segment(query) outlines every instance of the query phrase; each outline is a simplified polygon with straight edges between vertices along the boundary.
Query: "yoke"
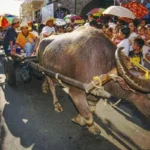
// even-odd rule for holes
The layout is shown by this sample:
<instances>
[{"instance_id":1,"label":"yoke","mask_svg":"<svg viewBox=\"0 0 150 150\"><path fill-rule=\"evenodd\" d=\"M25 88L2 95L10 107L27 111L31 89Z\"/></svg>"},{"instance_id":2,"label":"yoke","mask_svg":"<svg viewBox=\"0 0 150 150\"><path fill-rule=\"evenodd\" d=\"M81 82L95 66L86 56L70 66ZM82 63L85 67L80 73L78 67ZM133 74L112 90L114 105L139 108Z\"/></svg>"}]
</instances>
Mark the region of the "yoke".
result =
<instances>
[{"instance_id":1,"label":"yoke","mask_svg":"<svg viewBox=\"0 0 150 150\"><path fill-rule=\"evenodd\" d=\"M116 68L112 69L111 71L106 74L100 75L102 76L97 76L93 77L92 81L89 83L84 83L71 78L65 76L59 73L56 73L50 70L48 70L43 67L38 63L37 58L36 56L26 57L25 57L21 55L15 54L16 55L12 57L16 57L20 62L28 63L29 66L38 72L42 73L43 74L51 77L57 79L57 80L62 82L80 89L85 91L88 94L92 94L96 96L100 96L106 98L110 98L111 96L111 94L104 90L104 85L111 80L118 81L121 86L126 90L129 90L133 92L133 90L129 88L123 79L117 75L117 71ZM14 72L12 76L12 71L10 73L8 68L5 72L6 74L6 78L10 78L13 76L14 78ZM8 63L7 61L6 65ZM11 64L9 67L10 68ZM9 69L11 70L13 69Z\"/></svg>"}]
</instances>

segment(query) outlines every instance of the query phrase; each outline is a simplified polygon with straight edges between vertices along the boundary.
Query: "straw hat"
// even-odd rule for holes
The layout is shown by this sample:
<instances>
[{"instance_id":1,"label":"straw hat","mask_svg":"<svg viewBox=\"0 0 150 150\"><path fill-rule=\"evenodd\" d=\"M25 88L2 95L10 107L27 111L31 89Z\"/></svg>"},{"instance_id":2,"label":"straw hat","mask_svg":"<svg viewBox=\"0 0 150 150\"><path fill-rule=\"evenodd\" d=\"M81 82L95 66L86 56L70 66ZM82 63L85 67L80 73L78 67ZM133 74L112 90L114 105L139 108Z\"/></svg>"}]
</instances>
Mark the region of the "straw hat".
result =
<instances>
[{"instance_id":1,"label":"straw hat","mask_svg":"<svg viewBox=\"0 0 150 150\"><path fill-rule=\"evenodd\" d=\"M48 17L44 22L45 26L46 25L48 21L53 20L51 21L55 22L55 19L51 17Z\"/></svg>"},{"instance_id":2,"label":"straw hat","mask_svg":"<svg viewBox=\"0 0 150 150\"><path fill-rule=\"evenodd\" d=\"M31 26L30 28L26 22L22 22L20 25L20 29L24 27L26 27L30 30L31 30Z\"/></svg>"}]
</instances>

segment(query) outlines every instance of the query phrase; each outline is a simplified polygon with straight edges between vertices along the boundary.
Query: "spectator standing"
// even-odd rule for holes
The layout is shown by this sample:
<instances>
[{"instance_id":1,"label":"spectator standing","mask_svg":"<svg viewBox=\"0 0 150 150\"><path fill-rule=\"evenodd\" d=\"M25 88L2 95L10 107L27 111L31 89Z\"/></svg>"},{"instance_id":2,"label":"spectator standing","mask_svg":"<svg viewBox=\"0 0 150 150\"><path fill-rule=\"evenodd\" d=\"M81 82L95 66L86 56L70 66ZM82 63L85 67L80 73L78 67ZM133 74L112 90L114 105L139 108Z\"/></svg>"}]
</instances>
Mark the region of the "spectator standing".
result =
<instances>
[{"instance_id":1,"label":"spectator standing","mask_svg":"<svg viewBox=\"0 0 150 150\"><path fill-rule=\"evenodd\" d=\"M94 20L94 16L91 14L88 15L88 20L87 21L84 25L86 28L86 26L90 26L90 22Z\"/></svg>"},{"instance_id":2,"label":"spectator standing","mask_svg":"<svg viewBox=\"0 0 150 150\"><path fill-rule=\"evenodd\" d=\"M136 37L141 38L144 40L145 40L146 36L146 32L147 28L145 27L141 27L141 25L138 29L138 36Z\"/></svg>"},{"instance_id":3,"label":"spectator standing","mask_svg":"<svg viewBox=\"0 0 150 150\"><path fill-rule=\"evenodd\" d=\"M144 19L142 19L140 23L140 27L145 27L146 25L146 20Z\"/></svg>"},{"instance_id":4,"label":"spectator standing","mask_svg":"<svg viewBox=\"0 0 150 150\"><path fill-rule=\"evenodd\" d=\"M122 40L120 37L119 31L117 27L116 29L113 30L113 33L112 42L117 46Z\"/></svg>"},{"instance_id":5,"label":"spectator standing","mask_svg":"<svg viewBox=\"0 0 150 150\"><path fill-rule=\"evenodd\" d=\"M112 40L113 36L113 29L112 28L108 28L106 31L106 33L108 37L108 38Z\"/></svg>"},{"instance_id":6,"label":"spectator standing","mask_svg":"<svg viewBox=\"0 0 150 150\"><path fill-rule=\"evenodd\" d=\"M13 54L14 54L13 46L14 46L16 41L17 35L16 28L18 28L20 24L20 20L17 18L13 18L12 23L12 24L7 30L4 37L3 43L3 47L5 51L6 54L10 54L8 53L8 49L10 46L10 53Z\"/></svg>"},{"instance_id":7,"label":"spectator standing","mask_svg":"<svg viewBox=\"0 0 150 150\"><path fill-rule=\"evenodd\" d=\"M43 38L51 36L53 34L55 34L56 30L55 32L54 23L54 18L48 18L45 20L45 24L46 26L42 29L42 33L41 33Z\"/></svg>"},{"instance_id":8,"label":"spectator standing","mask_svg":"<svg viewBox=\"0 0 150 150\"><path fill-rule=\"evenodd\" d=\"M129 38L130 46L130 51L131 51L133 46L134 40L134 39L139 35L135 32L137 27L135 22L130 22L129 24L130 34Z\"/></svg>"},{"instance_id":9,"label":"spectator standing","mask_svg":"<svg viewBox=\"0 0 150 150\"><path fill-rule=\"evenodd\" d=\"M119 32L120 38L123 40L117 45L118 49L119 47L123 47L123 52L128 56L129 55L129 51L130 47L129 38L128 40L130 33L130 29L127 27L122 27Z\"/></svg>"}]
</instances>

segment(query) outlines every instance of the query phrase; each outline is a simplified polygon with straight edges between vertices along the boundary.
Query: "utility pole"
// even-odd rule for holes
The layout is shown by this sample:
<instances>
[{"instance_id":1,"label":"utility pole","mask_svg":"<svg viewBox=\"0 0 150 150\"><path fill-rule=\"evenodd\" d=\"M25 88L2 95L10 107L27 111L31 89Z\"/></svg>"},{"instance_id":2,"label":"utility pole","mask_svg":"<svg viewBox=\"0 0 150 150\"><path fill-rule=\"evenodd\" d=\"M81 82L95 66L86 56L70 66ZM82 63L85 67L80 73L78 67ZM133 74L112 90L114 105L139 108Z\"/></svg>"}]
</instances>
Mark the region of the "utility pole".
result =
<instances>
[{"instance_id":1,"label":"utility pole","mask_svg":"<svg viewBox=\"0 0 150 150\"><path fill-rule=\"evenodd\" d=\"M74 0L74 12L76 15L76 10L77 0Z\"/></svg>"}]
</instances>

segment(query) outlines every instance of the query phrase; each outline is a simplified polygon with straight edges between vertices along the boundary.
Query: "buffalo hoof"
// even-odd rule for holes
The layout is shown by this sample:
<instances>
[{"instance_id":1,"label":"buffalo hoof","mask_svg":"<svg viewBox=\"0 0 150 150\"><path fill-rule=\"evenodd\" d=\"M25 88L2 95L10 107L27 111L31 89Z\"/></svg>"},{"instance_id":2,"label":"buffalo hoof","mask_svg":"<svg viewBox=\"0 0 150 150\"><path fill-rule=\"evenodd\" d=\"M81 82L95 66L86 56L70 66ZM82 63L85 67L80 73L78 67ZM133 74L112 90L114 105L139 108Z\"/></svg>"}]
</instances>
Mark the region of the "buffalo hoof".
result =
<instances>
[{"instance_id":1,"label":"buffalo hoof","mask_svg":"<svg viewBox=\"0 0 150 150\"><path fill-rule=\"evenodd\" d=\"M42 87L42 91L45 95L46 94L49 92L49 89L46 87Z\"/></svg>"},{"instance_id":2,"label":"buffalo hoof","mask_svg":"<svg viewBox=\"0 0 150 150\"><path fill-rule=\"evenodd\" d=\"M59 102L58 102L54 104L54 108L56 112L60 112L59 113L63 111L63 108Z\"/></svg>"},{"instance_id":3,"label":"buffalo hoof","mask_svg":"<svg viewBox=\"0 0 150 150\"><path fill-rule=\"evenodd\" d=\"M100 135L101 133L101 132L100 128L98 124L94 122L92 126L88 126L88 128L89 132L95 135Z\"/></svg>"},{"instance_id":4,"label":"buffalo hoof","mask_svg":"<svg viewBox=\"0 0 150 150\"><path fill-rule=\"evenodd\" d=\"M86 124L83 117L79 114L80 115L75 116L77 117L72 118L72 121L75 123L80 125L81 126L85 126Z\"/></svg>"},{"instance_id":5,"label":"buffalo hoof","mask_svg":"<svg viewBox=\"0 0 150 150\"><path fill-rule=\"evenodd\" d=\"M94 113L96 109L96 106L97 102L88 101L89 106L91 114L92 113Z\"/></svg>"}]
</instances>

